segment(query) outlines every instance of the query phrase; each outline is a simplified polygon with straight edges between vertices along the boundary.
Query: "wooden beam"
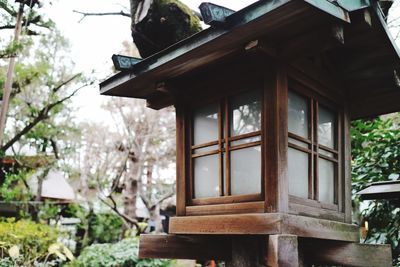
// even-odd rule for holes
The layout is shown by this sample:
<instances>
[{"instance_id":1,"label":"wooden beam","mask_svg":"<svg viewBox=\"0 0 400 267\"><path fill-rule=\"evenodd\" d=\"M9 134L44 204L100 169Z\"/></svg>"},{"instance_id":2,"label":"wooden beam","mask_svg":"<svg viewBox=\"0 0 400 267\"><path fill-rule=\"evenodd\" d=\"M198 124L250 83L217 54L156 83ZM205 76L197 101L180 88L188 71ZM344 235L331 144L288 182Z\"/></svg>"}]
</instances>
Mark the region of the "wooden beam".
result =
<instances>
[{"instance_id":1,"label":"wooden beam","mask_svg":"<svg viewBox=\"0 0 400 267\"><path fill-rule=\"evenodd\" d=\"M227 237L209 236L188 236L166 235L149 235L140 235L139 254L139 258L154 258L177 259L187 259L208 260L212 259L219 260L229 260L231 257L232 246L231 239Z\"/></svg>"},{"instance_id":2,"label":"wooden beam","mask_svg":"<svg viewBox=\"0 0 400 267\"><path fill-rule=\"evenodd\" d=\"M337 240L355 242L359 242L359 230L357 226L350 224L337 222L333 221L314 218L302 216L290 215L285 215L281 227L281 234L291 234L296 235L302 237L307 237L324 239L333 240Z\"/></svg>"},{"instance_id":3,"label":"wooden beam","mask_svg":"<svg viewBox=\"0 0 400 267\"><path fill-rule=\"evenodd\" d=\"M170 218L169 232L175 234L203 234L226 235L265 234L276 234L280 233L280 224L282 220L282 214L275 213L271 214L251 214L229 215L196 216L176 217Z\"/></svg>"},{"instance_id":4,"label":"wooden beam","mask_svg":"<svg viewBox=\"0 0 400 267\"><path fill-rule=\"evenodd\" d=\"M270 235L268 238L267 252L266 259L266 265L270 267L298 267L302 265L299 261L298 244L297 236L291 235Z\"/></svg>"},{"instance_id":5,"label":"wooden beam","mask_svg":"<svg viewBox=\"0 0 400 267\"><path fill-rule=\"evenodd\" d=\"M203 205L195 206L186 206L186 216L201 215L235 214L246 213L264 213L264 201L255 201L253 202L234 203L226 204Z\"/></svg>"},{"instance_id":6,"label":"wooden beam","mask_svg":"<svg viewBox=\"0 0 400 267\"><path fill-rule=\"evenodd\" d=\"M360 95L356 102L354 99L351 103L350 114L352 120L357 119L377 116L388 113L400 111L400 101L398 101L400 98L400 89L393 86L393 90L378 94L365 97L363 97ZM368 103L368 105L365 104Z\"/></svg>"},{"instance_id":7,"label":"wooden beam","mask_svg":"<svg viewBox=\"0 0 400 267\"><path fill-rule=\"evenodd\" d=\"M299 247L304 256L304 260L306 264L326 264L338 266L377 267L375 266L384 267L392 266L391 250L390 245L377 245L353 243L326 240L306 239L299 239Z\"/></svg>"},{"instance_id":8,"label":"wooden beam","mask_svg":"<svg viewBox=\"0 0 400 267\"><path fill-rule=\"evenodd\" d=\"M297 59L300 57L305 57L318 54L324 51L326 51L344 44L344 30L343 25L339 24L332 24L334 25L329 25L299 36L293 39L289 40L285 40L281 47L278 50L281 57L289 61Z\"/></svg>"},{"instance_id":9,"label":"wooden beam","mask_svg":"<svg viewBox=\"0 0 400 267\"><path fill-rule=\"evenodd\" d=\"M278 213L266 213L264 214L249 214L227 215L196 216L176 217L170 218L169 232L173 234L193 234L216 235L264 235L287 234L297 235L301 237L306 237L355 242L359 242L359 231L357 226L349 224L326 220L301 216Z\"/></svg>"},{"instance_id":10,"label":"wooden beam","mask_svg":"<svg viewBox=\"0 0 400 267\"><path fill-rule=\"evenodd\" d=\"M185 106L181 104L175 106L176 109L176 169L177 180L176 181L176 216L182 216L186 215L186 198L187 194L186 185L187 161L186 156L186 148L189 144L187 138L187 122L185 114Z\"/></svg>"}]
</instances>

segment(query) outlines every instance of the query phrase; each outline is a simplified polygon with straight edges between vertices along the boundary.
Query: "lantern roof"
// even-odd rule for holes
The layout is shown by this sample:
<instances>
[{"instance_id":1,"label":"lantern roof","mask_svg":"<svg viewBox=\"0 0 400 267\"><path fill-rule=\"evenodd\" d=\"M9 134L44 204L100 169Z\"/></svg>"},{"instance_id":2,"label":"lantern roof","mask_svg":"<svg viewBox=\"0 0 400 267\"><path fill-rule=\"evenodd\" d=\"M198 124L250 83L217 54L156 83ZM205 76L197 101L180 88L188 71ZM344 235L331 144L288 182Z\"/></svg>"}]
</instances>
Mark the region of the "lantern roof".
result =
<instances>
[{"instance_id":1,"label":"lantern roof","mask_svg":"<svg viewBox=\"0 0 400 267\"><path fill-rule=\"evenodd\" d=\"M351 104L350 114L353 119L374 116L400 110L400 93L398 71L400 64L400 53L388 31L383 12L376 0L340 0L336 1L320 0L281 0L279 1L258 1L236 12L227 15L224 22L212 26L155 54L136 63L127 70L122 71L100 83L100 94L146 99L152 108L158 109L174 104L174 98L162 87L166 82L173 81L224 59L233 58L249 49L255 47L277 58L289 62L302 54L303 50L293 45L303 42L303 48L319 42L321 31L329 32L336 26L343 30L342 35L337 36L341 43L324 52L333 67L332 75L343 85L340 93L344 95ZM151 105L152 99L164 99L156 105ZM364 104L372 101L373 107Z\"/></svg>"},{"instance_id":2,"label":"lantern roof","mask_svg":"<svg viewBox=\"0 0 400 267\"><path fill-rule=\"evenodd\" d=\"M370 184L364 189L358 192L357 195L360 195L363 200L384 199L400 199L400 181L395 180L397 181L393 181L375 182Z\"/></svg>"}]
</instances>

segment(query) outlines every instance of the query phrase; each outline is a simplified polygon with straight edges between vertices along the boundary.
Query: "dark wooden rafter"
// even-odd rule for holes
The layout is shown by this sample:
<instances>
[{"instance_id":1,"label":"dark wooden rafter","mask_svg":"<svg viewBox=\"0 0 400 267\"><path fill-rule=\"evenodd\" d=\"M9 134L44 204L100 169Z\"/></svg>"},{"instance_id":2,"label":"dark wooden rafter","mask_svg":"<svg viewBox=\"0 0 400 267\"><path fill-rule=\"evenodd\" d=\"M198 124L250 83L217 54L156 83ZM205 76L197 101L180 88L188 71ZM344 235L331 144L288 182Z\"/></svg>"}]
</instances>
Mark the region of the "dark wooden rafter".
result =
<instances>
[{"instance_id":1,"label":"dark wooden rafter","mask_svg":"<svg viewBox=\"0 0 400 267\"><path fill-rule=\"evenodd\" d=\"M338 23L336 24L329 24L319 28L319 29L306 33L302 33L298 36L289 40L285 40L283 43L278 46L278 57L285 59L289 62L297 58L318 55L324 51L336 48L339 46L343 46L345 42L344 31L344 25Z\"/></svg>"}]
</instances>

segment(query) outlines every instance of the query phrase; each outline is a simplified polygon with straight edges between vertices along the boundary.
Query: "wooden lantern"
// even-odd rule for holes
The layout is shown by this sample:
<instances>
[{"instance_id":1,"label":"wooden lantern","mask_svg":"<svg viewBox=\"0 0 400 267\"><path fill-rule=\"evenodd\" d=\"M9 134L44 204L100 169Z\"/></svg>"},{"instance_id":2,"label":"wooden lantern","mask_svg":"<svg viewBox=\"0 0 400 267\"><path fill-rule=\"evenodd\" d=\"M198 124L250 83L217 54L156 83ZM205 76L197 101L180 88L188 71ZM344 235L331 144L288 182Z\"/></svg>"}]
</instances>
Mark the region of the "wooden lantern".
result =
<instances>
[{"instance_id":1,"label":"wooden lantern","mask_svg":"<svg viewBox=\"0 0 400 267\"><path fill-rule=\"evenodd\" d=\"M177 216L170 220L169 235L148 235L141 238L140 253L143 257L210 259L226 259L234 267L240 256L252 265L261 261L270 266L299 266L300 262L358 266L391 266L390 247L359 245L359 228L351 223L351 189L350 120L369 117L400 110L400 92L396 70L400 64L398 51L387 31L380 7L375 1L341 1L339 6L329 1L293 0L276 1L259 1L244 9L224 17L222 7L207 5L210 9L209 16L214 13L220 16L207 19L213 22L211 27L139 63L101 83L101 94L146 99L150 108L159 109L172 105L176 106L177 148Z\"/></svg>"}]
</instances>

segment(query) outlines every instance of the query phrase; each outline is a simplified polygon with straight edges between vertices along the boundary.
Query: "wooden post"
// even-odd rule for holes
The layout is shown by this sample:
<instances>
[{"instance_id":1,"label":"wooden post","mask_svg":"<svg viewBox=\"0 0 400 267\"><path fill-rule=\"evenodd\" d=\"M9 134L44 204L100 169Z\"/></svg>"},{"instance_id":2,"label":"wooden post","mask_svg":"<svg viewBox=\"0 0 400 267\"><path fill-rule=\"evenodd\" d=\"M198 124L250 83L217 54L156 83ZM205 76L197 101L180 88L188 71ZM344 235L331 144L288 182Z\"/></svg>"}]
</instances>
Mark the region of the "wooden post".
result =
<instances>
[{"instance_id":1,"label":"wooden post","mask_svg":"<svg viewBox=\"0 0 400 267\"><path fill-rule=\"evenodd\" d=\"M266 257L266 263L268 267L299 267L303 265L299 262L298 243L297 236L293 235L270 235L268 239L267 253Z\"/></svg>"},{"instance_id":2,"label":"wooden post","mask_svg":"<svg viewBox=\"0 0 400 267\"><path fill-rule=\"evenodd\" d=\"M0 118L0 146L2 146L3 142L6 122L11 91L12 87L13 74L15 66L16 60L16 56L11 56L8 67L6 79L4 87L3 94L1 109ZM16 43L19 41L19 37L21 33L22 25L22 19L24 8L24 3L22 2L19 7L18 13L17 14L16 23L13 42Z\"/></svg>"},{"instance_id":3,"label":"wooden post","mask_svg":"<svg viewBox=\"0 0 400 267\"><path fill-rule=\"evenodd\" d=\"M225 262L225 267L264 267L263 261L265 257L263 251L265 251L265 242L261 242L266 238L259 238L245 236L232 238L232 256L231 260Z\"/></svg>"}]
</instances>

